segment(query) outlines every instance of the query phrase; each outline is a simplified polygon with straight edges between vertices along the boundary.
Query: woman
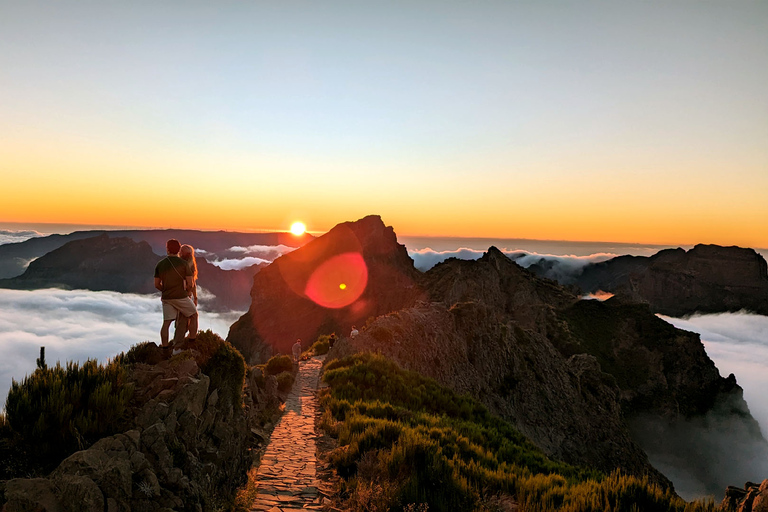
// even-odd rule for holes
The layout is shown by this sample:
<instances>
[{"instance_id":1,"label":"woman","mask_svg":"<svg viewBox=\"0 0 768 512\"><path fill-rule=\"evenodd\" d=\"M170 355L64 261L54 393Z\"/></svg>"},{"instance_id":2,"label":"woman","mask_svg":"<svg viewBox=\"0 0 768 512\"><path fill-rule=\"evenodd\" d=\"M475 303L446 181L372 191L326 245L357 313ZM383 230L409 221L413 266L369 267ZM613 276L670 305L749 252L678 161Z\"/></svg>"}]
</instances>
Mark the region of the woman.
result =
<instances>
[{"instance_id":1,"label":"woman","mask_svg":"<svg viewBox=\"0 0 768 512\"><path fill-rule=\"evenodd\" d=\"M187 289L188 296L193 299L195 306L199 305L198 304L196 281L197 283L198 273L196 261L194 254L194 248L191 246L186 244L181 246L179 255L187 264L193 277L193 284L191 289ZM189 331L189 336L185 339L191 342L195 340L198 329L199 319L198 313L188 318L187 330ZM185 321L185 318L177 316L177 321Z\"/></svg>"}]
</instances>

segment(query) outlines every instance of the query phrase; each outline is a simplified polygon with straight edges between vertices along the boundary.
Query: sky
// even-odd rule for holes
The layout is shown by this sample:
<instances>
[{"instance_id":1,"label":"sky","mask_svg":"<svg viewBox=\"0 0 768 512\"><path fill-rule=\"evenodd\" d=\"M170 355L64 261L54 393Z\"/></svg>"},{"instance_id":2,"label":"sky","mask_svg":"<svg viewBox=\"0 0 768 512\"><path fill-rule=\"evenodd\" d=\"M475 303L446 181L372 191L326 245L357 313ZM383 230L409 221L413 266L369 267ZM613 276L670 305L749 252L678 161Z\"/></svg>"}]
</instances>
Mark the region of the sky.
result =
<instances>
[{"instance_id":1,"label":"sky","mask_svg":"<svg viewBox=\"0 0 768 512\"><path fill-rule=\"evenodd\" d=\"M650 244L717 243L768 248L768 1L638 2L319 2L71 1L49 2L0 0L0 222L86 224L213 229L285 229L298 218L312 231L323 232L340 222L378 213L402 235L609 241Z\"/></svg>"}]
</instances>

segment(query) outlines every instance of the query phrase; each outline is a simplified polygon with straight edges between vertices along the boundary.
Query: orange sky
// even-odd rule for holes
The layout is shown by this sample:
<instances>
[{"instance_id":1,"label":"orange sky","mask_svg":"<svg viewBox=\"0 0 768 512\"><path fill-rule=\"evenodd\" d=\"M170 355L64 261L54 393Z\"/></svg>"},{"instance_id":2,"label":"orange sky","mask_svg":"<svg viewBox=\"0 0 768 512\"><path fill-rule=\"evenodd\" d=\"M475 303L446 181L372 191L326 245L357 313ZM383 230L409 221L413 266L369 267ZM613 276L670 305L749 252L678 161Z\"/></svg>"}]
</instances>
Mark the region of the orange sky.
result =
<instances>
[{"instance_id":1,"label":"orange sky","mask_svg":"<svg viewBox=\"0 0 768 512\"><path fill-rule=\"evenodd\" d=\"M556 10L543 5L490 4L481 6L435 4L432 8L359 6L340 12L311 8L301 11L242 3L218 10L174 8L172 3L139 9L108 3L96 7L54 6L41 10L19 3L4 7L0 22L0 222L60 223L212 229L286 229L298 218L316 233L369 214L378 214L401 235L519 238L676 244L712 243L767 248L768 242L768 54L768 4L686 6L669 4L607 5L589 2Z\"/></svg>"}]
</instances>

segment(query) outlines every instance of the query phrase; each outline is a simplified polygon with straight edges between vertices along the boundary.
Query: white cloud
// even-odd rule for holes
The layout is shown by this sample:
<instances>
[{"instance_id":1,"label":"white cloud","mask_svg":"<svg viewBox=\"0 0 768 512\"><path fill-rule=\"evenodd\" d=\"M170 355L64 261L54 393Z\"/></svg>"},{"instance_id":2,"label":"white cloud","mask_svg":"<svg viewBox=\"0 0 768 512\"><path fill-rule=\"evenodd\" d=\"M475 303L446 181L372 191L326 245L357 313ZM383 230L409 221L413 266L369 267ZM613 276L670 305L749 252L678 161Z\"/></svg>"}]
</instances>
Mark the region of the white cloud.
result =
<instances>
[{"instance_id":1,"label":"white cloud","mask_svg":"<svg viewBox=\"0 0 768 512\"><path fill-rule=\"evenodd\" d=\"M159 342L159 329L162 322L159 296L73 290L50 289L30 291L0 290L0 409L3 405L12 379L20 380L34 370L40 346L46 346L46 360L53 365L56 361L96 359L103 362L137 343L148 340ZM237 312L223 313L211 313L200 311L200 329L210 329L226 338L229 327L241 314Z\"/></svg>"},{"instance_id":2,"label":"white cloud","mask_svg":"<svg viewBox=\"0 0 768 512\"><path fill-rule=\"evenodd\" d=\"M297 249L280 244L275 246L257 245L249 246L245 247L241 246L234 246L222 251L216 253L197 250L200 255L204 256L206 260L224 270L239 270L257 264L270 263L279 257Z\"/></svg>"},{"instance_id":3,"label":"white cloud","mask_svg":"<svg viewBox=\"0 0 768 512\"><path fill-rule=\"evenodd\" d=\"M699 333L708 354L724 377L732 373L736 376L738 384L744 389L744 397L748 404L751 412L760 425L764 436L768 438L768 396L765 392L768 387L768 316L740 312L705 315L696 315L682 319L678 318L660 317L681 329Z\"/></svg>"},{"instance_id":4,"label":"white cloud","mask_svg":"<svg viewBox=\"0 0 768 512\"><path fill-rule=\"evenodd\" d=\"M0 229L0 245L12 243L22 242L31 238L45 236L44 234L33 230L6 230Z\"/></svg>"},{"instance_id":5,"label":"white cloud","mask_svg":"<svg viewBox=\"0 0 768 512\"><path fill-rule=\"evenodd\" d=\"M414 264L416 268L422 271L428 270L434 266L452 257L463 260L477 260L483 255L484 251L467 248L462 248L452 251L436 251L430 248L424 248L426 249L410 250L408 252L409 256L414 260Z\"/></svg>"},{"instance_id":6,"label":"white cloud","mask_svg":"<svg viewBox=\"0 0 768 512\"><path fill-rule=\"evenodd\" d=\"M616 254L603 252L585 256L542 254L519 250L505 250L501 251L519 265L525 268L537 264L545 269L545 277L563 282L572 282L582 271L586 265L607 260L617 256ZM485 251L463 248L451 251L436 251L429 248L415 250L409 250L409 255L414 261L415 267L420 270L425 271L442 262L452 257L464 260L475 260L480 258Z\"/></svg>"},{"instance_id":7,"label":"white cloud","mask_svg":"<svg viewBox=\"0 0 768 512\"><path fill-rule=\"evenodd\" d=\"M224 270L239 270L254 265L264 263L270 263L270 261L264 259L253 257L245 257L240 259L225 259L213 261L208 261L213 264Z\"/></svg>"},{"instance_id":8,"label":"white cloud","mask_svg":"<svg viewBox=\"0 0 768 512\"><path fill-rule=\"evenodd\" d=\"M245 247L239 246L234 246L226 250L233 253L239 253L250 256L254 256L271 261L282 255L289 253L295 250L296 248L280 244L275 246L255 245Z\"/></svg>"}]
</instances>

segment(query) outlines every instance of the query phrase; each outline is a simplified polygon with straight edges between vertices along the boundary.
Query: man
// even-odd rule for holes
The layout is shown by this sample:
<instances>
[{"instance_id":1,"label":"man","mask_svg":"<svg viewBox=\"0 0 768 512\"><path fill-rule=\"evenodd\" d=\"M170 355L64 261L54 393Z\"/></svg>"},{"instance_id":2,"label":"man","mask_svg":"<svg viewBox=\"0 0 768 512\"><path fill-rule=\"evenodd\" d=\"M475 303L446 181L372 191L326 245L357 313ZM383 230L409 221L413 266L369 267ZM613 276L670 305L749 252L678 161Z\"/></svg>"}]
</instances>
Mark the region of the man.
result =
<instances>
[{"instance_id":1,"label":"man","mask_svg":"<svg viewBox=\"0 0 768 512\"><path fill-rule=\"evenodd\" d=\"M187 323L187 319L197 313L195 305L186 290L194 285L193 276L187 263L179 257L180 243L174 239L169 239L166 244L167 256L156 265L154 276L154 287L162 292L163 323L161 329L161 343L163 348L169 348L169 324L175 320L178 312L183 316L180 322L176 322L173 344L180 343L185 335Z\"/></svg>"},{"instance_id":2,"label":"man","mask_svg":"<svg viewBox=\"0 0 768 512\"><path fill-rule=\"evenodd\" d=\"M292 347L292 351L293 359L294 364L298 364L299 362L302 350L301 340L299 338Z\"/></svg>"}]
</instances>

